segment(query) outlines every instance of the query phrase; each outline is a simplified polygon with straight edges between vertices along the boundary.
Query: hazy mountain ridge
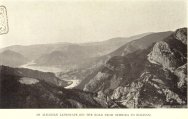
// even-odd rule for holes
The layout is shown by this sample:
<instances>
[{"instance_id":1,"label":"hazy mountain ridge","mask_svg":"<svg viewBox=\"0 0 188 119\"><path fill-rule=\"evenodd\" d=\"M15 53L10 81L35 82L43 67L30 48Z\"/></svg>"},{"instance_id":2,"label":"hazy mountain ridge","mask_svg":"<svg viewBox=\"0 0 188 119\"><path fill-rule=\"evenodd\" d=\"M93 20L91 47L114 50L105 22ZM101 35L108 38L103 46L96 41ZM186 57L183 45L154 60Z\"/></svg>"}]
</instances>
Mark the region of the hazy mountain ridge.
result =
<instances>
[{"instance_id":1,"label":"hazy mountain ridge","mask_svg":"<svg viewBox=\"0 0 188 119\"><path fill-rule=\"evenodd\" d=\"M12 67L14 67L22 65L28 62L28 59L21 54L17 52L10 50L6 50L0 53L0 65L14 66Z\"/></svg>"},{"instance_id":2,"label":"hazy mountain ridge","mask_svg":"<svg viewBox=\"0 0 188 119\"><path fill-rule=\"evenodd\" d=\"M7 48L0 49L0 52L2 52L6 50L11 50L15 52L17 52L21 54L25 57L31 61L35 61L36 63L36 65L45 65L47 66L52 65L50 66L57 65L63 65L70 62L71 64L75 63L76 64L80 64L77 62L84 60L86 60L91 57L95 57L104 55L109 53L115 50L116 49L129 41L136 39L134 38L139 38L149 34L151 33L143 33L145 34L141 34L127 38L120 37L111 39L109 40L99 42L87 43L76 44L72 43L63 43L47 44L43 44L24 46L18 45L6 47ZM57 53L58 51L58 55L56 55ZM74 60L77 59L78 61ZM73 57L77 56L76 57L76 58ZM60 55L61 57L58 56Z\"/></svg>"},{"instance_id":3,"label":"hazy mountain ridge","mask_svg":"<svg viewBox=\"0 0 188 119\"><path fill-rule=\"evenodd\" d=\"M79 44L75 45L76 47L73 46L67 49L67 52L63 50L58 50L60 51L55 50L52 52L48 54L43 55L37 59L36 60L37 65L60 65L73 64L78 66L79 67L83 65L85 65L86 62L90 62L91 60L107 54L110 53L115 50L119 47L128 42L137 38L141 38L151 33L143 33L145 34L141 34L127 38L120 37L118 38L113 38L109 40L100 42L88 43ZM55 55L58 51L59 55ZM58 59L60 60L57 60Z\"/></svg>"}]
</instances>

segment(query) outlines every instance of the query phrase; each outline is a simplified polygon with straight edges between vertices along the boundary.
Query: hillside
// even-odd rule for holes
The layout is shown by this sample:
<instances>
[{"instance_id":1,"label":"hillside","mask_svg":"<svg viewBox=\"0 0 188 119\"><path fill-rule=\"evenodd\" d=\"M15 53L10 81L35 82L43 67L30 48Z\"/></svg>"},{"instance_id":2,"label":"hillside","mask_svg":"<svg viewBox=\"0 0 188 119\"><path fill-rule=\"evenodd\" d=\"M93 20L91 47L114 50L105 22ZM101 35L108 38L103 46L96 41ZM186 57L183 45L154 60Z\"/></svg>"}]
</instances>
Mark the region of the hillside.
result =
<instances>
[{"instance_id":1,"label":"hillside","mask_svg":"<svg viewBox=\"0 0 188 119\"><path fill-rule=\"evenodd\" d=\"M15 76L13 75L20 77L26 77L35 79L39 80L44 81L53 85L58 86L64 87L68 85L67 82L62 80L55 76L55 74L50 72L43 72L35 70L28 69L24 68L13 68L6 66L1 65L0 68L0 74L3 75L11 75Z\"/></svg>"},{"instance_id":2,"label":"hillside","mask_svg":"<svg viewBox=\"0 0 188 119\"><path fill-rule=\"evenodd\" d=\"M97 97L101 100L105 100L109 107L114 107L114 103L123 107L132 108L138 108L177 107L185 107L187 103L187 57L187 43L186 45L187 37L187 28L183 28L177 30L169 36L163 38L157 39L151 42L146 42L149 40L143 40L133 41L134 44L140 44L138 45L132 45L136 47L130 50L126 48L129 46L127 45L132 44L131 42L116 51L112 53L114 55L99 69L94 73L90 75L84 85L83 90L88 91L93 93L97 93ZM151 40L154 37L149 36Z\"/></svg>"},{"instance_id":3,"label":"hillside","mask_svg":"<svg viewBox=\"0 0 188 119\"><path fill-rule=\"evenodd\" d=\"M14 67L22 65L28 62L28 59L19 53L9 50L6 50L0 53L0 65L14 66L12 67Z\"/></svg>"},{"instance_id":4,"label":"hillside","mask_svg":"<svg viewBox=\"0 0 188 119\"><path fill-rule=\"evenodd\" d=\"M103 66L111 57L116 56L125 56L134 52L137 51L149 48L154 43L158 41L160 41L169 36L173 33L169 31L167 32L152 33L150 34L135 40L129 42L125 44L116 50L106 55L99 57L91 58L89 61L85 60L80 67L84 68L82 69L87 68L88 70L86 71L92 70L89 72L93 72L94 73L87 74L87 78L86 75L84 76L85 78L76 88L81 89L83 89L84 85L89 82L91 78L90 78L98 69L99 68L103 67Z\"/></svg>"},{"instance_id":5,"label":"hillside","mask_svg":"<svg viewBox=\"0 0 188 119\"><path fill-rule=\"evenodd\" d=\"M94 98L94 94L77 90L70 90L64 89L62 84L62 82L60 86L60 82L56 77L56 80L52 80L55 78L52 73L47 73L25 69L21 69L8 67L4 66L0 66L0 85L1 83L0 92L0 108L99 108L104 107Z\"/></svg>"},{"instance_id":6,"label":"hillside","mask_svg":"<svg viewBox=\"0 0 188 119\"><path fill-rule=\"evenodd\" d=\"M42 55L38 58L35 60L36 65L54 66L63 65L71 65L78 64L80 60L87 58L85 57L90 57L90 52L84 48L78 45L73 45L69 46L65 49L57 50L53 51L50 53L43 55Z\"/></svg>"}]
</instances>

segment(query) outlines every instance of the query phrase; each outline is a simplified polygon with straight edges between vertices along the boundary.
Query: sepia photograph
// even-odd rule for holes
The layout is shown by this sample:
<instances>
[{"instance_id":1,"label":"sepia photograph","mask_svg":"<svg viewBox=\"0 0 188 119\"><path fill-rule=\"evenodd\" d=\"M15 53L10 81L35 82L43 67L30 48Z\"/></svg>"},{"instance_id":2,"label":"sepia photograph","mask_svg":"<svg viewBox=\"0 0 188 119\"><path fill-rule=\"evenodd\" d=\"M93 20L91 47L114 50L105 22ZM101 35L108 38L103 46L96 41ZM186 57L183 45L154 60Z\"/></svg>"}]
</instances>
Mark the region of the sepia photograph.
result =
<instances>
[{"instance_id":1,"label":"sepia photograph","mask_svg":"<svg viewBox=\"0 0 188 119\"><path fill-rule=\"evenodd\" d=\"M0 3L0 109L154 109L162 109L167 108L174 109L187 109L187 1L185 0L88 0L16 0L2 0Z\"/></svg>"}]
</instances>

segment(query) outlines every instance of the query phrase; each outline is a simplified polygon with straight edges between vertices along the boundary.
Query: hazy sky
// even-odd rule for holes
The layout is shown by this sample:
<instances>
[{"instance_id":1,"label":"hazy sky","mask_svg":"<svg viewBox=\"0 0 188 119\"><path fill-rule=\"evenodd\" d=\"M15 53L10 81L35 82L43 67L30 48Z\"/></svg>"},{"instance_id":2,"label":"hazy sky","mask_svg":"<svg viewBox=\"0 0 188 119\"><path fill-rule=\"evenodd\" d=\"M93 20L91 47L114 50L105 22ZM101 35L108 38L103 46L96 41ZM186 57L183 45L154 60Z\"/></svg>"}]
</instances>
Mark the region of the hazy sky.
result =
<instances>
[{"instance_id":1,"label":"hazy sky","mask_svg":"<svg viewBox=\"0 0 188 119\"><path fill-rule=\"evenodd\" d=\"M90 2L89 1L79 0L70 2L70 0L58 1L59 0L47 1L40 1L38 0L34 2L28 2L24 2L16 0L16 2L12 2L9 0L4 0L1 4L7 7L8 15L9 29L9 33L5 35L0 35L0 47L3 47L11 45L20 45L39 44L43 43L66 42L77 42L75 43L83 42L100 41L109 39L115 37L126 37L137 34L147 32L163 31L170 30L174 30L178 28L186 26L186 0L182 1L166 0L156 0L152 2L148 0L140 0L136 1L132 0L116 0L108 2L103 0Z\"/></svg>"}]
</instances>

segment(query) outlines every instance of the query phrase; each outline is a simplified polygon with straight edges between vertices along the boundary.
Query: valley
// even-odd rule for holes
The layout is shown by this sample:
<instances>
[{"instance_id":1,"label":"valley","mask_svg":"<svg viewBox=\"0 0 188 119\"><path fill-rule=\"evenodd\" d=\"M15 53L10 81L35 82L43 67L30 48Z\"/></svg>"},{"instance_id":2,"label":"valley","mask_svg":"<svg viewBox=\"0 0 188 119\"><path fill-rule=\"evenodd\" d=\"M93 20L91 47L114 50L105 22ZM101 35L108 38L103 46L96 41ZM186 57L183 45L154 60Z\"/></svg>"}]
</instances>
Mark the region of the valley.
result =
<instances>
[{"instance_id":1,"label":"valley","mask_svg":"<svg viewBox=\"0 0 188 119\"><path fill-rule=\"evenodd\" d=\"M127 38L114 38L106 41L90 43L80 44L64 43L66 44L48 44L25 46L11 46L1 49L0 50L0 76L1 90L0 94L1 99L0 107L3 108L161 108L168 107L179 108L187 106L187 28L180 28L174 31L170 31L153 33L147 33L134 36ZM9 97L14 97L14 101Z\"/></svg>"},{"instance_id":2,"label":"valley","mask_svg":"<svg viewBox=\"0 0 188 119\"><path fill-rule=\"evenodd\" d=\"M63 73L61 72L66 72L70 70L71 69L66 69L68 70L56 67L51 67L53 66L49 67L51 66L38 66L34 65L37 64L33 62L35 61L32 61L28 63L20 66L20 68L25 68L29 69L36 70L44 72L51 72L55 74L59 73L59 72ZM74 79L67 79L59 77L61 80L68 82L68 86L64 88L68 89L76 87L81 81L82 80ZM58 76L57 74L56 76Z\"/></svg>"}]
</instances>

